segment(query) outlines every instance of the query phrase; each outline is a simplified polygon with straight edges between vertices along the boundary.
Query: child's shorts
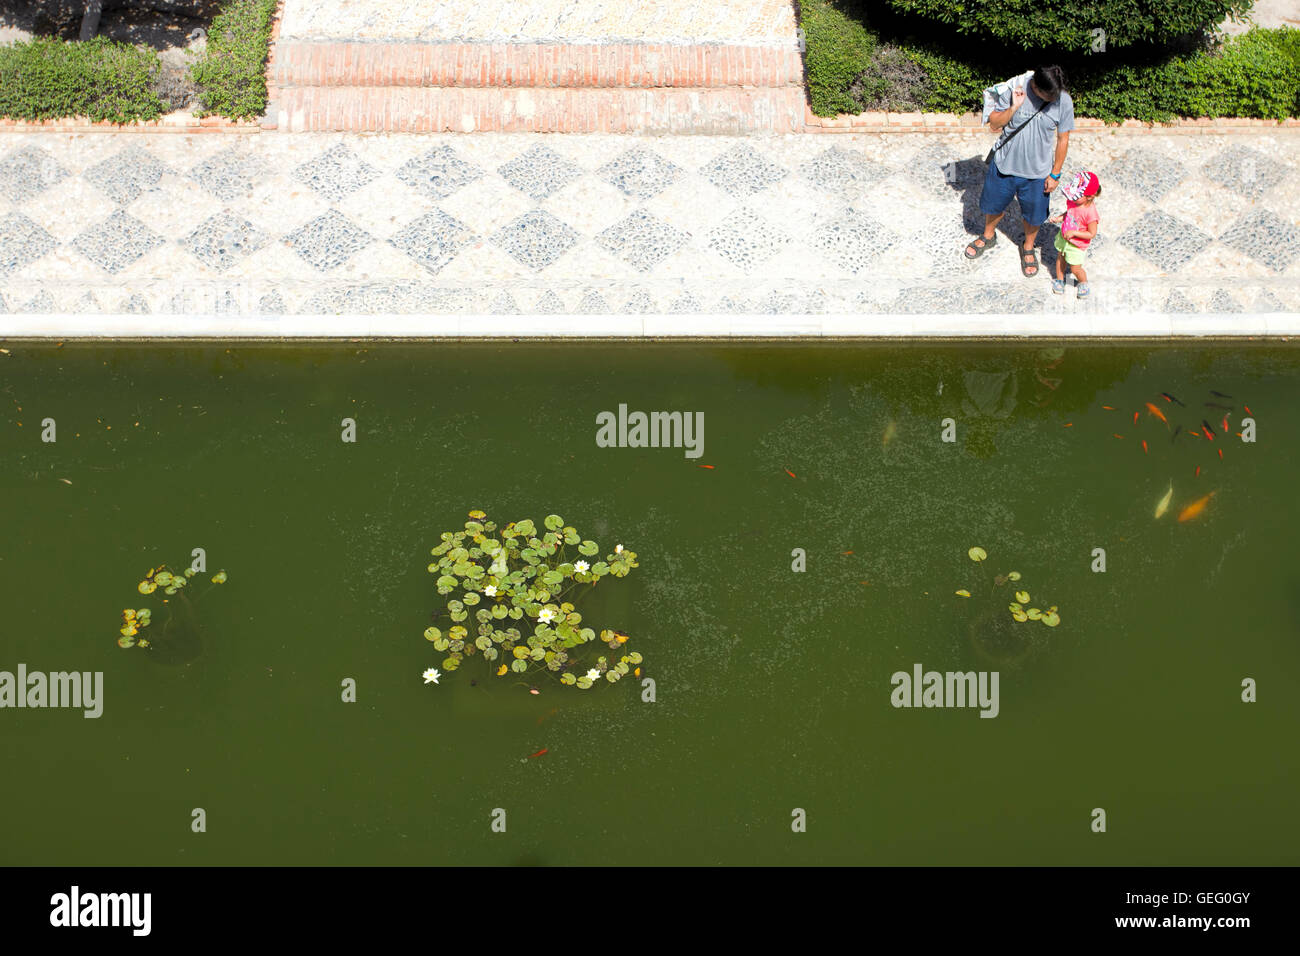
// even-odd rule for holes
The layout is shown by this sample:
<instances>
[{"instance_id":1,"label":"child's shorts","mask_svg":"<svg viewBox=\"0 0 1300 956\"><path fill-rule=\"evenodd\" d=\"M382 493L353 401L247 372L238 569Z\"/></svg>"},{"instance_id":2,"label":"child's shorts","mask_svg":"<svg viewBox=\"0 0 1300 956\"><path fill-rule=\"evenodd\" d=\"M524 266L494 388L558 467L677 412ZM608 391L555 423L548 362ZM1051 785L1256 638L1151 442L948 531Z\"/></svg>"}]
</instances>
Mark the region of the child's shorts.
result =
<instances>
[{"instance_id":1,"label":"child's shorts","mask_svg":"<svg viewBox=\"0 0 1300 956\"><path fill-rule=\"evenodd\" d=\"M1059 232L1055 240L1055 248L1059 253L1063 253L1065 261L1068 265L1083 265L1086 255L1086 249L1082 249L1069 242Z\"/></svg>"}]
</instances>

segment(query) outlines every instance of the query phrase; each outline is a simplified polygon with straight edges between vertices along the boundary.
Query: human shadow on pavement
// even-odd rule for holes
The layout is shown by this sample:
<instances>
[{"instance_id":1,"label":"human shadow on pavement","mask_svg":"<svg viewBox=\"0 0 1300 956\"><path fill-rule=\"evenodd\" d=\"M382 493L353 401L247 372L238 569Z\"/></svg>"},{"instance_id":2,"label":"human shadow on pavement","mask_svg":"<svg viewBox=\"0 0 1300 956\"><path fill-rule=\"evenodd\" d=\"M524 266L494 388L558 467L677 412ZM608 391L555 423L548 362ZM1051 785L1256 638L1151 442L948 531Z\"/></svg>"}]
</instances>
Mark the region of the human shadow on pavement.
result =
<instances>
[{"instance_id":1,"label":"human shadow on pavement","mask_svg":"<svg viewBox=\"0 0 1300 956\"><path fill-rule=\"evenodd\" d=\"M963 230L972 238L983 234L985 218L979 207L987 167L981 155L951 162L942 167L945 184L960 198ZM1013 199L995 230L1000 234L999 244L1006 241L1017 249L1022 248L1025 234L1023 217L1020 213L1018 199ZM1039 228L1034 247L1038 252L1039 272L1033 278L1037 279L1054 269L1057 254L1053 245L1057 231L1055 224L1045 223ZM963 247L952 251L956 255L966 258Z\"/></svg>"}]
</instances>

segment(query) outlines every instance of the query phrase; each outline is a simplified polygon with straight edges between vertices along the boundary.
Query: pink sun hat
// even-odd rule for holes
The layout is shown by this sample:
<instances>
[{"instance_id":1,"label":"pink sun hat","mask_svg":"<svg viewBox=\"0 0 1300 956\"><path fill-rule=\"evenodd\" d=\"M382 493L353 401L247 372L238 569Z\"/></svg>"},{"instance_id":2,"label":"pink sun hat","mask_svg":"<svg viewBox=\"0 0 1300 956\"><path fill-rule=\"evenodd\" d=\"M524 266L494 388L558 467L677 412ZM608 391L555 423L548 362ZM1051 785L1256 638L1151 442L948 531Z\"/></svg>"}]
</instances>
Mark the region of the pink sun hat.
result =
<instances>
[{"instance_id":1,"label":"pink sun hat","mask_svg":"<svg viewBox=\"0 0 1300 956\"><path fill-rule=\"evenodd\" d=\"M1099 180L1095 173L1088 171L1083 171L1078 173L1065 185L1060 189L1071 207L1077 204L1080 200L1097 194L1100 188Z\"/></svg>"}]
</instances>

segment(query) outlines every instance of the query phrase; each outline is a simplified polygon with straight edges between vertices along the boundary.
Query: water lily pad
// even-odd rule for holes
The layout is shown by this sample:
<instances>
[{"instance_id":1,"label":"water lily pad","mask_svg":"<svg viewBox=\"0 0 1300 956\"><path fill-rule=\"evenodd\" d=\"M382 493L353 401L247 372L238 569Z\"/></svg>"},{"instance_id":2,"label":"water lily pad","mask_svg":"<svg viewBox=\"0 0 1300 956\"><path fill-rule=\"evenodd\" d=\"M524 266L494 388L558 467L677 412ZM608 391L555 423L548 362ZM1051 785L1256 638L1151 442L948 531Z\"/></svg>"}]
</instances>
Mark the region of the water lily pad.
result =
<instances>
[{"instance_id":1,"label":"water lily pad","mask_svg":"<svg viewBox=\"0 0 1300 956\"><path fill-rule=\"evenodd\" d=\"M576 686L581 689L589 689L593 684L592 680L584 675L576 680Z\"/></svg>"},{"instance_id":2,"label":"water lily pad","mask_svg":"<svg viewBox=\"0 0 1300 956\"><path fill-rule=\"evenodd\" d=\"M159 571L154 577L154 581L157 585L165 587L171 584L173 576L170 572L164 571Z\"/></svg>"},{"instance_id":3,"label":"water lily pad","mask_svg":"<svg viewBox=\"0 0 1300 956\"><path fill-rule=\"evenodd\" d=\"M969 598L971 594L967 589L961 589L954 592L958 596Z\"/></svg>"},{"instance_id":4,"label":"water lily pad","mask_svg":"<svg viewBox=\"0 0 1300 956\"><path fill-rule=\"evenodd\" d=\"M1019 611L1023 610L1021 603L1013 602L1008 605L1008 609L1013 612Z\"/></svg>"},{"instance_id":5,"label":"water lily pad","mask_svg":"<svg viewBox=\"0 0 1300 956\"><path fill-rule=\"evenodd\" d=\"M1007 579L1012 582L1019 581L1022 576L1020 572L1016 571L1010 571L1007 575Z\"/></svg>"},{"instance_id":6,"label":"water lily pad","mask_svg":"<svg viewBox=\"0 0 1300 956\"><path fill-rule=\"evenodd\" d=\"M1030 599L1029 593L1025 591L1018 591L1015 596L1017 601L1023 604L1028 602Z\"/></svg>"},{"instance_id":7,"label":"water lily pad","mask_svg":"<svg viewBox=\"0 0 1300 956\"><path fill-rule=\"evenodd\" d=\"M486 515L482 510L475 509L468 512L468 517L475 519L482 519L486 517Z\"/></svg>"},{"instance_id":8,"label":"water lily pad","mask_svg":"<svg viewBox=\"0 0 1300 956\"><path fill-rule=\"evenodd\" d=\"M1054 611L1043 615L1041 618L1042 623L1050 627L1055 627L1059 625L1060 621L1059 615Z\"/></svg>"},{"instance_id":9,"label":"water lily pad","mask_svg":"<svg viewBox=\"0 0 1300 956\"><path fill-rule=\"evenodd\" d=\"M1043 616L1043 612L1037 608L1029 608L1026 613L1029 620L1040 620Z\"/></svg>"},{"instance_id":10,"label":"water lily pad","mask_svg":"<svg viewBox=\"0 0 1300 956\"><path fill-rule=\"evenodd\" d=\"M212 577L212 583L217 584L225 583L228 579L227 572L222 570Z\"/></svg>"},{"instance_id":11,"label":"water lily pad","mask_svg":"<svg viewBox=\"0 0 1300 956\"><path fill-rule=\"evenodd\" d=\"M560 516L552 514L545 517L544 522L545 527L552 531L558 530L564 526L564 521Z\"/></svg>"},{"instance_id":12,"label":"water lily pad","mask_svg":"<svg viewBox=\"0 0 1300 956\"><path fill-rule=\"evenodd\" d=\"M147 595L151 593L156 589L156 585L149 581L143 581L138 584L137 588L138 592L144 595Z\"/></svg>"},{"instance_id":13,"label":"water lily pad","mask_svg":"<svg viewBox=\"0 0 1300 956\"><path fill-rule=\"evenodd\" d=\"M507 673L509 669L509 665L503 663L497 670L496 673L497 677L503 676Z\"/></svg>"},{"instance_id":14,"label":"water lily pad","mask_svg":"<svg viewBox=\"0 0 1300 956\"><path fill-rule=\"evenodd\" d=\"M527 671L528 667L528 661L521 659L517 659L512 662L511 667L512 671L519 673L523 673Z\"/></svg>"},{"instance_id":15,"label":"water lily pad","mask_svg":"<svg viewBox=\"0 0 1300 956\"><path fill-rule=\"evenodd\" d=\"M561 683L567 685L572 685L577 682L577 678L571 673L563 673L560 678Z\"/></svg>"},{"instance_id":16,"label":"water lily pad","mask_svg":"<svg viewBox=\"0 0 1300 956\"><path fill-rule=\"evenodd\" d=\"M1027 614L1022 610L1015 610L1010 613L1015 621L1020 622L1024 622L1028 620Z\"/></svg>"},{"instance_id":17,"label":"water lily pad","mask_svg":"<svg viewBox=\"0 0 1300 956\"><path fill-rule=\"evenodd\" d=\"M585 556L591 556L597 554L599 550L599 546L595 541L585 540L578 545L578 551Z\"/></svg>"},{"instance_id":18,"label":"water lily pad","mask_svg":"<svg viewBox=\"0 0 1300 956\"><path fill-rule=\"evenodd\" d=\"M135 646L136 642L135 638L130 636L121 636L117 642L119 647L128 648Z\"/></svg>"},{"instance_id":19,"label":"water lily pad","mask_svg":"<svg viewBox=\"0 0 1300 956\"><path fill-rule=\"evenodd\" d=\"M972 561L981 562L987 558L987 553L983 548L976 546L978 547L973 547L968 550L968 555Z\"/></svg>"},{"instance_id":20,"label":"water lily pad","mask_svg":"<svg viewBox=\"0 0 1300 956\"><path fill-rule=\"evenodd\" d=\"M425 639L431 641L437 640L441 635L440 629L436 627L429 627L424 632Z\"/></svg>"}]
</instances>

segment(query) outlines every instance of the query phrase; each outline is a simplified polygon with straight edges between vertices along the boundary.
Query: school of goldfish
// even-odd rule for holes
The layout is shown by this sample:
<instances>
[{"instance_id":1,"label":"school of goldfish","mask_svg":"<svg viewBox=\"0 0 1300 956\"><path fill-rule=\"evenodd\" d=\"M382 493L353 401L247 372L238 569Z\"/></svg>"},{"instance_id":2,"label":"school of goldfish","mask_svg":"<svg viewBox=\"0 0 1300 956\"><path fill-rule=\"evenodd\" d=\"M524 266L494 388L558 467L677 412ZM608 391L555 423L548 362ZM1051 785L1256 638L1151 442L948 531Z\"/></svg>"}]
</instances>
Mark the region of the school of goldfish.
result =
<instances>
[{"instance_id":1,"label":"school of goldfish","mask_svg":"<svg viewBox=\"0 0 1300 956\"><path fill-rule=\"evenodd\" d=\"M1215 424L1206 417L1186 428L1180 423L1171 423L1169 416L1161 405L1153 401L1146 401L1142 409L1133 411L1132 426L1138 426L1144 409L1149 418L1155 418L1164 425L1170 436L1170 442L1174 443L1182 436L1212 443L1233 433L1229 420L1236 410L1235 406L1218 401L1205 401L1203 407L1215 410L1209 413L1219 419ZM1202 495L1184 506L1177 513L1177 522L1191 521L1205 513L1211 501L1219 491L1215 490ZM1170 509L1175 494L1172 480L1168 489L1155 506L1154 517L1159 520ZM1188 405L1169 392L1161 392L1160 396L1171 410L1173 405L1186 410ZM1232 395L1211 389L1209 394L1215 399L1233 400ZM1145 439L1139 439L1143 454L1150 454L1149 442ZM1221 443L1215 450L1220 461L1224 460L1224 450ZM1243 403L1244 417L1254 417L1250 407ZM1193 476L1199 479L1203 467L1197 463ZM1102 405L1103 410L1116 411L1116 406ZM1125 436L1114 431L1112 437L1123 440ZM1065 422L1062 427L1073 427L1074 422ZM1242 432L1238 431L1236 437L1242 437Z\"/></svg>"}]
</instances>

